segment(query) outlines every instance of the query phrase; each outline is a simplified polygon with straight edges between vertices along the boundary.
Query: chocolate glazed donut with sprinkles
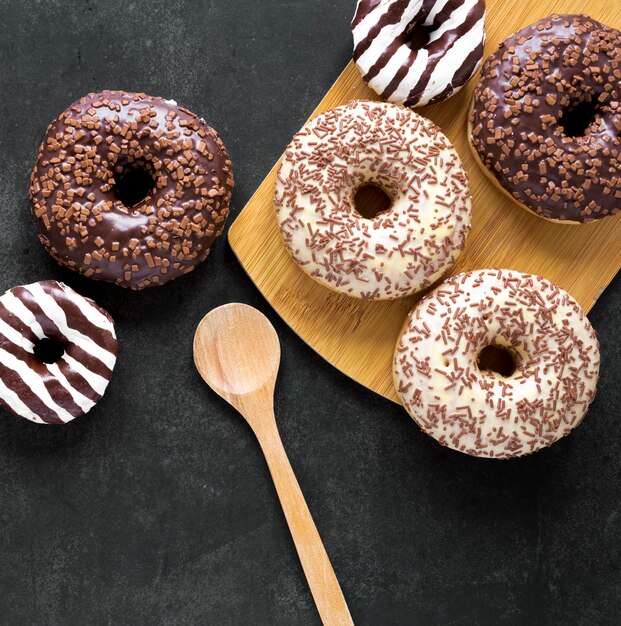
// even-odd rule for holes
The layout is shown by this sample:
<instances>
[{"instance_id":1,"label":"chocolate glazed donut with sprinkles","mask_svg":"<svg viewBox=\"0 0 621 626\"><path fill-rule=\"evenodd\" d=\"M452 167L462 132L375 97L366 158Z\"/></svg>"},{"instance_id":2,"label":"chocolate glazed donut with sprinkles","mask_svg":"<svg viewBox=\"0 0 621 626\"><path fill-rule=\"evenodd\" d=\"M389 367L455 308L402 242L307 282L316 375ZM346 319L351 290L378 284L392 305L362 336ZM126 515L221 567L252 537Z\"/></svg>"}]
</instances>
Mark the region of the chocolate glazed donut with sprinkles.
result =
<instances>
[{"instance_id":1,"label":"chocolate glazed donut with sprinkles","mask_svg":"<svg viewBox=\"0 0 621 626\"><path fill-rule=\"evenodd\" d=\"M394 358L395 385L406 409L422 429L443 445L474 456L504 459L529 454L552 444L580 424L595 395L600 365L599 345L593 327L576 301L564 290L544 278L515 271L490 269L468 272L453 276L421 300L409 315L396 347Z\"/></svg>"},{"instance_id":2,"label":"chocolate glazed donut with sprinkles","mask_svg":"<svg viewBox=\"0 0 621 626\"><path fill-rule=\"evenodd\" d=\"M470 119L470 142L482 168L502 190L521 206L548 220L577 224L611 216L621 211L621 32L598 22L585 15L552 15L524 28L507 38L484 63L480 81L476 87Z\"/></svg>"},{"instance_id":3,"label":"chocolate glazed donut with sprinkles","mask_svg":"<svg viewBox=\"0 0 621 626\"><path fill-rule=\"evenodd\" d=\"M112 318L92 301L81 296L65 285L54 281L42 281L37 283L13 288L0 297L0 405L20 417L42 424L64 424L87 413L102 397L110 380L115 365L118 346Z\"/></svg>"},{"instance_id":4,"label":"chocolate glazed donut with sprinkles","mask_svg":"<svg viewBox=\"0 0 621 626\"><path fill-rule=\"evenodd\" d=\"M359 0L352 24L354 47L354 60L365 82L384 99L413 107L436 103L446 99L461 89L480 67L485 41L485 0Z\"/></svg>"},{"instance_id":5,"label":"chocolate glazed donut with sprinkles","mask_svg":"<svg viewBox=\"0 0 621 626\"><path fill-rule=\"evenodd\" d=\"M192 270L208 256L212 244L224 229L234 182L228 154L216 131L194 114L171 101L138 93L105 91L90 94L74 103L49 126L31 177L30 196L40 240L52 256L61 264L92 278L111 282L132 289L161 285Z\"/></svg>"},{"instance_id":6,"label":"chocolate glazed donut with sprinkles","mask_svg":"<svg viewBox=\"0 0 621 626\"><path fill-rule=\"evenodd\" d=\"M356 101L321 114L309 122L293 139L286 151L277 176L274 202L284 243L293 258L306 273L325 286L344 294L363 299L393 299L414 294L436 282L451 268L463 250L470 227L471 201L468 180L456 150L435 124L405 107L388 103ZM388 208L367 214L360 213L356 199L359 191L370 187L380 191L388 201Z\"/></svg>"}]
</instances>

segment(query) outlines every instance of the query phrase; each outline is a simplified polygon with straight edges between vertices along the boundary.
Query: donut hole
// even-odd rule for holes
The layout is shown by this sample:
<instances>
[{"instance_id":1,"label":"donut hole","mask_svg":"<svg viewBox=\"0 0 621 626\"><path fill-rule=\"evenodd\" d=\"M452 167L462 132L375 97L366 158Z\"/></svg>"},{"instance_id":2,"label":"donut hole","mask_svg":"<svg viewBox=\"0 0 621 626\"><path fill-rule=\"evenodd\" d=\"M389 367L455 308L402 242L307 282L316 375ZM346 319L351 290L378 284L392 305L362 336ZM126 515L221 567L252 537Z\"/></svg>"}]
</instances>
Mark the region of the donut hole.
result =
<instances>
[{"instance_id":1,"label":"donut hole","mask_svg":"<svg viewBox=\"0 0 621 626\"><path fill-rule=\"evenodd\" d=\"M44 338L37 341L34 345L34 354L37 359L43 363L52 364L59 360L63 355L65 351L65 346L63 342L55 338Z\"/></svg>"},{"instance_id":2,"label":"donut hole","mask_svg":"<svg viewBox=\"0 0 621 626\"><path fill-rule=\"evenodd\" d=\"M572 107L565 110L560 119L560 124L563 129L565 135L569 137L580 137L584 136L587 130L594 122L598 114L598 105L591 100L586 100L578 103Z\"/></svg>"},{"instance_id":3,"label":"donut hole","mask_svg":"<svg viewBox=\"0 0 621 626\"><path fill-rule=\"evenodd\" d=\"M151 172L145 165L137 163L132 163L121 168L120 172L115 175L114 193L117 199L126 207L132 207L138 204L153 192L155 188L155 180Z\"/></svg>"},{"instance_id":4,"label":"donut hole","mask_svg":"<svg viewBox=\"0 0 621 626\"><path fill-rule=\"evenodd\" d=\"M489 371L497 373L504 377L509 377L513 375L516 370L518 365L516 355L509 349L502 346L494 345L487 345L479 353L477 359L477 364L480 371Z\"/></svg>"},{"instance_id":5,"label":"donut hole","mask_svg":"<svg viewBox=\"0 0 621 626\"><path fill-rule=\"evenodd\" d=\"M366 219L373 219L382 213L391 209L393 203L391 197L383 188L376 184L372 183L366 183L357 188L353 198L354 208L359 215Z\"/></svg>"},{"instance_id":6,"label":"donut hole","mask_svg":"<svg viewBox=\"0 0 621 626\"><path fill-rule=\"evenodd\" d=\"M418 51L426 47L430 42L433 34L437 29L437 27L433 25L427 25L423 23L415 23L410 25L404 36L404 40L407 46L414 51Z\"/></svg>"}]
</instances>

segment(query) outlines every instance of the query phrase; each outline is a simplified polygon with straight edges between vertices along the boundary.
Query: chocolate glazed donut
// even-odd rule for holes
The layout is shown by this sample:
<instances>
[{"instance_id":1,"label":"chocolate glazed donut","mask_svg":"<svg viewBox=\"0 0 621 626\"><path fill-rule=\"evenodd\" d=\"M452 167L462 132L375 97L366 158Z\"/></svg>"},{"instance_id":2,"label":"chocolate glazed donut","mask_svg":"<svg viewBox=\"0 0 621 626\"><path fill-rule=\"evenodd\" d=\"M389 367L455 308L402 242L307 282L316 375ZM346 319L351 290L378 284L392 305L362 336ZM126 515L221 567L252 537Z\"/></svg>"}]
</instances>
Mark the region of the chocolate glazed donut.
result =
<instances>
[{"instance_id":1,"label":"chocolate glazed donut","mask_svg":"<svg viewBox=\"0 0 621 626\"><path fill-rule=\"evenodd\" d=\"M621 33L584 15L552 15L518 31L501 43L498 50L485 61L479 82L475 89L473 109L470 115L470 142L485 171L521 206L546 219L568 223L583 223L618 213L621 205Z\"/></svg>"},{"instance_id":2,"label":"chocolate glazed donut","mask_svg":"<svg viewBox=\"0 0 621 626\"><path fill-rule=\"evenodd\" d=\"M59 263L92 278L112 282L131 289L160 285L190 271L207 257L211 246L224 229L234 182L228 154L216 131L194 114L173 102L143 94L104 91L90 94L74 103L49 126L31 177L30 196L41 243Z\"/></svg>"}]
</instances>

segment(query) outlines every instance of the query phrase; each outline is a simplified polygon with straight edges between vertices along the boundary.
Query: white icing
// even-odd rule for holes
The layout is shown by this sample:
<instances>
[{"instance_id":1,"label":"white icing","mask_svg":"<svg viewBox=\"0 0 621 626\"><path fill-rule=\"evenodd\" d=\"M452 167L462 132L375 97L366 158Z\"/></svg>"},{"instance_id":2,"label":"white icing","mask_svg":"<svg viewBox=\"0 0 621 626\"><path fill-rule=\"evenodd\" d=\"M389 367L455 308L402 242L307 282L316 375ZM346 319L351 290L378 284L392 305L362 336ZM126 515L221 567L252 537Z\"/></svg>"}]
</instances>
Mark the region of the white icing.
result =
<instances>
[{"instance_id":1,"label":"white icing","mask_svg":"<svg viewBox=\"0 0 621 626\"><path fill-rule=\"evenodd\" d=\"M0 378L0 399L17 415L38 423L46 423L44 419L28 406L29 398L35 398L45 406L51 414L63 422L71 421L75 417L57 402L44 383L44 378L30 366L30 360L34 358L34 343L13 326L8 319L0 319L0 335L8 348L7 342L20 351L19 356L0 346L0 361L4 367L10 369L25 390L19 394L7 386L7 382ZM39 282L22 287L31 294L33 299L43 312L69 341L103 363L110 371L114 368L116 356L76 329L52 296L45 292ZM61 371L59 363L64 363L70 372L81 375L98 396L103 396L109 380L91 370L65 352L56 363L43 364L48 373L47 378L56 380L67 392L77 406L86 414L96 402L79 391ZM83 315L91 324L115 337L113 322L97 309L94 304L63 284L56 283L57 287L62 288L69 301L78 308ZM0 297L0 303L40 340L47 336L33 314L12 290Z\"/></svg>"},{"instance_id":2,"label":"white icing","mask_svg":"<svg viewBox=\"0 0 621 626\"><path fill-rule=\"evenodd\" d=\"M6 307L8 311L18 318L24 325L30 328L38 339L41 339L45 337L45 333L32 312L10 291L8 291L0 298L0 302Z\"/></svg>"},{"instance_id":3,"label":"white icing","mask_svg":"<svg viewBox=\"0 0 621 626\"><path fill-rule=\"evenodd\" d=\"M36 423L44 424L43 420L35 413L30 410L22 401L20 397L12 390L7 387L0 377L0 397L11 410L18 415Z\"/></svg>"},{"instance_id":4,"label":"white icing","mask_svg":"<svg viewBox=\"0 0 621 626\"><path fill-rule=\"evenodd\" d=\"M63 422L67 422L73 419L73 416L54 401L48 391L43 381L35 371L29 367L27 363L0 347L0 361L6 367L14 371L31 390L34 395L46 406L57 414L57 415Z\"/></svg>"},{"instance_id":5,"label":"white icing","mask_svg":"<svg viewBox=\"0 0 621 626\"><path fill-rule=\"evenodd\" d=\"M421 105L427 103L437 94L442 92L446 85L446 77L449 72L460 66L463 61L480 43L480 34L483 30L484 24L484 17L470 30L450 49L445 54L435 68L420 101ZM474 68L472 74L476 72L482 63L480 58L478 62ZM455 89L453 93L455 93L460 89Z\"/></svg>"},{"instance_id":6,"label":"white icing","mask_svg":"<svg viewBox=\"0 0 621 626\"><path fill-rule=\"evenodd\" d=\"M470 225L471 200L466 175L455 149L432 122L401 106L375 102L354 102L317 116L294 137L285 154L276 182L275 203L283 239L292 256L309 275L326 286L358 298L391 299L413 294L435 282L455 263L463 247ZM364 219L354 208L353 196L356 188L369 183L377 184L392 196L392 209L371 219Z\"/></svg>"},{"instance_id":7,"label":"white icing","mask_svg":"<svg viewBox=\"0 0 621 626\"><path fill-rule=\"evenodd\" d=\"M543 278L509 270L480 270L451 277L425 298L412 310L396 347L394 363L395 384L406 409L425 432L447 446L475 456L503 458L531 453L554 442L580 423L594 396L599 372L599 347L595 333L585 314L567 292ZM517 367L512 375L505 377L493 371L480 371L477 362L481 349L490 344L507 347L516 355Z\"/></svg>"},{"instance_id":8,"label":"white icing","mask_svg":"<svg viewBox=\"0 0 621 626\"><path fill-rule=\"evenodd\" d=\"M76 298L72 298L71 296L74 291L63 283L59 283L60 286L66 294L67 294L83 315L91 324L111 333L115 338L116 336L114 326L110 324L110 319L103 314L100 310L93 305L92 301L82 297Z\"/></svg>"},{"instance_id":9,"label":"white icing","mask_svg":"<svg viewBox=\"0 0 621 626\"><path fill-rule=\"evenodd\" d=\"M52 319L62 334L72 343L79 345L83 350L103 363L110 371L114 366L116 359L114 355L98 345L89 337L81 333L76 329L71 327L63 310L49 294L44 291L40 284L35 283L26 287L32 294L45 315Z\"/></svg>"},{"instance_id":10,"label":"white icing","mask_svg":"<svg viewBox=\"0 0 621 626\"><path fill-rule=\"evenodd\" d=\"M71 368L73 370L84 378L89 385L97 394L102 395L107 387L109 380L90 370L83 364L67 354L64 354L62 358Z\"/></svg>"},{"instance_id":11,"label":"white icing","mask_svg":"<svg viewBox=\"0 0 621 626\"><path fill-rule=\"evenodd\" d=\"M356 63L361 73L371 88L391 102L405 103L411 106L422 106L447 90L449 96L457 92L463 85L453 83L456 71L460 68L472 52L485 41L484 16L471 25L469 15L482 0L464 0L451 12L449 16L430 36L428 46L439 39L446 32L461 29L466 25L467 29L441 57L433 60L432 76L422 93L417 99L410 98L411 91L421 80L430 61L428 51L424 48L414 51L404 39L409 26L419 21L428 27L432 25L435 18L447 4L448 0L437 0L426 17L421 13L423 6L422 0L410 0L404 8L404 0L382 0L369 9L368 14L352 28L355 51L365 42L373 27L386 19L386 15L403 11L397 23L387 23L376 33L367 49L358 56ZM370 71L378 63L386 50L391 48L395 42L400 42L396 51L375 76L369 76ZM390 93L386 92L402 67L409 67L407 73ZM368 9L369 0L359 0L357 12L361 10L360 4ZM468 78L476 72L481 63L481 58L473 66Z\"/></svg>"},{"instance_id":12,"label":"white icing","mask_svg":"<svg viewBox=\"0 0 621 626\"><path fill-rule=\"evenodd\" d=\"M52 363L50 364L46 364L46 366L51 375L68 391L74 401L81 409L85 414L97 403L85 396L75 388L74 388L63 374L57 363Z\"/></svg>"}]
</instances>

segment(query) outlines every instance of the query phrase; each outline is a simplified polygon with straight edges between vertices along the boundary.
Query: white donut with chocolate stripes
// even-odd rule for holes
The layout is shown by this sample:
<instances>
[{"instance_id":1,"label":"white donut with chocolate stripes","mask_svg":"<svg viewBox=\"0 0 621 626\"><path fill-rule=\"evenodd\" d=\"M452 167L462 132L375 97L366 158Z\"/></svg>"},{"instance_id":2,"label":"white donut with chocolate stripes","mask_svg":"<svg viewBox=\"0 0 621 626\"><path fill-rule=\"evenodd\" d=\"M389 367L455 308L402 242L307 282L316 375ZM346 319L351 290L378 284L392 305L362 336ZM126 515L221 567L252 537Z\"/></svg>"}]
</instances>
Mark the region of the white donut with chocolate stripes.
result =
<instances>
[{"instance_id":1,"label":"white donut with chocolate stripes","mask_svg":"<svg viewBox=\"0 0 621 626\"><path fill-rule=\"evenodd\" d=\"M118 346L112 319L105 311L64 284L53 281L42 281L28 285L13 288L0 297L0 404L16 415L37 423L64 424L87 413L103 396L115 365Z\"/></svg>"},{"instance_id":2,"label":"white donut with chocolate stripes","mask_svg":"<svg viewBox=\"0 0 621 626\"><path fill-rule=\"evenodd\" d=\"M352 24L355 62L365 81L374 91L387 100L415 107L442 101L457 92L471 78L481 65L485 38L485 0L359 0Z\"/></svg>"},{"instance_id":3,"label":"white donut with chocolate stripes","mask_svg":"<svg viewBox=\"0 0 621 626\"><path fill-rule=\"evenodd\" d=\"M463 273L450 278L420 301L410 314L397 344L394 359L394 374L396 387L406 409L422 429L443 445L474 456L504 459L525 455L550 445L580 424L595 395L600 363L599 345L593 328L580 306L567 292L544 278L509 270L483 270ZM510 368L501 373L498 365L484 368L483 355L490 348L510 359Z\"/></svg>"},{"instance_id":4,"label":"white donut with chocolate stripes","mask_svg":"<svg viewBox=\"0 0 621 626\"><path fill-rule=\"evenodd\" d=\"M363 299L393 299L413 294L433 284L451 268L461 253L470 227L471 199L467 177L457 153L449 141L433 123L404 107L387 103L356 101L320 114L295 135L287 149L278 173L274 200L283 241L293 258L305 272L323 285L347 295ZM369 185L381 188L392 201L391 207L368 219L357 212L354 200L357 190Z\"/></svg>"}]
</instances>

